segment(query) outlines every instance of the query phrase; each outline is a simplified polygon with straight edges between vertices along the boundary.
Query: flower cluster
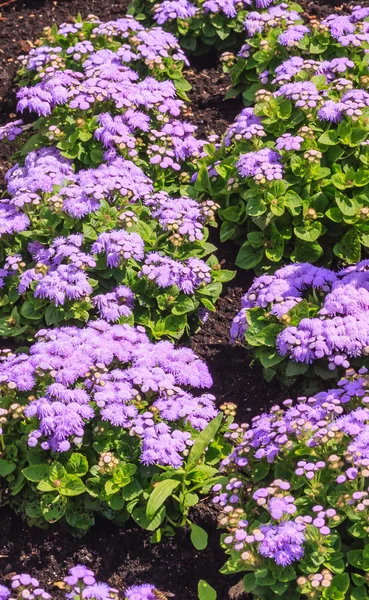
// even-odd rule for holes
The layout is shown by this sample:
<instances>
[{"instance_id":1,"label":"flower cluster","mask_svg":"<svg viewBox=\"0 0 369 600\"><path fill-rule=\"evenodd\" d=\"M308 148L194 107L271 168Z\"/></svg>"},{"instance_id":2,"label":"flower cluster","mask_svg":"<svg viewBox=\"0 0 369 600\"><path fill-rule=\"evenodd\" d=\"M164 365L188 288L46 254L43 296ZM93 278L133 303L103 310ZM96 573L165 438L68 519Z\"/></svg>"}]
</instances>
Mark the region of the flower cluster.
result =
<instances>
[{"instance_id":1,"label":"flower cluster","mask_svg":"<svg viewBox=\"0 0 369 600\"><path fill-rule=\"evenodd\" d=\"M270 577L284 594L300 593L309 597L327 597L317 593L338 586L346 598L361 584L360 580L366 570L361 561L366 549L368 499L367 478L369 473L368 442L368 371L364 367L356 374L351 368L334 388L311 397L299 397L296 402L289 400L252 420L251 426L232 424L225 436L234 443L234 450L222 463L223 472L229 472L228 484L215 484L213 502L221 507L219 526L229 531L222 539L226 552L231 555L228 565L237 564L238 569L252 572L245 577L245 587L257 596L262 595L263 577ZM343 568L338 572L332 567L339 556ZM359 579L350 576L353 565L360 574Z\"/></svg>"},{"instance_id":2,"label":"flower cluster","mask_svg":"<svg viewBox=\"0 0 369 600\"><path fill-rule=\"evenodd\" d=\"M86 322L95 309L100 316L109 322L152 323L154 337L168 336L177 337L181 335L187 323L187 315L194 317L198 308L203 305L202 294L207 294L207 286L217 274L211 265L198 258L176 260L159 252L145 252L145 245L140 233L131 230L115 229L100 233L92 244L88 243L82 233L57 237L48 245L35 241L28 243L25 253L9 254L0 270L0 284L4 306L3 314L19 305L20 318L19 323L8 321L8 332L19 336L18 326L25 326L27 332L33 330L36 324L44 325L57 324L73 319ZM212 208L206 202L200 205L188 198L188 205L192 207L192 212L186 213L186 199L176 200L163 193L146 198L146 203L156 209L156 216L163 221L163 230L173 234L168 238L177 248L187 241L194 242L203 235L203 225ZM143 320L141 306L145 301L150 308L146 309L147 319ZM179 203L182 208L182 216L171 209ZM177 303L189 296L189 300L180 310ZM171 316L172 322L163 329L163 320ZM220 289L210 292L210 298L219 293ZM141 299L135 303L135 294ZM162 295L158 299L159 288ZM7 301L11 294L12 302Z\"/></svg>"},{"instance_id":3,"label":"flower cluster","mask_svg":"<svg viewBox=\"0 0 369 600\"><path fill-rule=\"evenodd\" d=\"M81 525L73 521L74 496L81 496L80 502L88 501L88 495L100 500L100 511L106 502L115 511L121 511L130 497L128 490L121 495L121 490L129 484L133 497L137 498L131 509L143 510L135 504L147 500L147 492L160 471L158 466L176 469L182 467L196 437L218 414L212 394L192 395L191 388L210 388L212 380L206 365L188 348L176 348L169 342L151 343L142 327L134 328L128 325L110 325L104 320L91 322L84 328L66 327L39 331L29 354L13 354L6 351L0 359L0 385L4 393L1 405L1 428L4 461L14 466L9 471L9 480L5 477L2 485L13 486L13 469L21 469L28 483L17 491L12 501L21 511L27 502L28 493L36 494L36 501L39 505L38 520L55 521L65 516L69 525L86 530L93 522L85 507ZM107 304L97 301L103 313L108 310L108 316L117 309L108 298ZM16 459L12 450L21 438L25 452ZM150 476L140 465L151 466ZM119 289L115 291L118 299L125 290ZM38 457L36 471L32 453ZM28 435L21 435L26 422ZM57 452L60 462L53 460Z\"/></svg>"},{"instance_id":4,"label":"flower cluster","mask_svg":"<svg viewBox=\"0 0 369 600\"><path fill-rule=\"evenodd\" d=\"M201 52L206 53L211 46L222 49L236 49L244 37L244 30L248 31L251 23L268 13L260 12L274 4L279 4L279 0L180 0L176 1L168 0L133 0L129 9L136 15L145 15L147 24L156 23L175 34L184 48L197 53ZM278 5L270 9L271 15L264 19L267 24L271 23L274 18L282 18L286 4L282 2L280 10Z\"/></svg>"},{"instance_id":5,"label":"flower cluster","mask_svg":"<svg viewBox=\"0 0 369 600\"><path fill-rule=\"evenodd\" d=\"M301 373L308 369L308 365L316 365L332 371L352 365L361 364L369 349L369 332L367 314L369 303L368 261L366 260L342 270L337 273L305 263L286 266L276 271L274 275L264 275L256 279L242 300L242 309L232 322L231 333L232 339L242 339L246 333L246 341L254 347L256 354L264 365L263 360L264 345L275 346L281 360L287 356L293 363L303 365Z\"/></svg>"},{"instance_id":6,"label":"flower cluster","mask_svg":"<svg viewBox=\"0 0 369 600\"><path fill-rule=\"evenodd\" d=\"M86 566L78 564L68 570L68 575L64 577L63 582L65 589L65 599L71 599L77 597L92 600L118 600L119 596L119 591L102 582L97 582L94 572ZM52 596L40 586L39 581L35 578L25 573L13 575L8 585L0 585L0 600L22 600L26 599L31 600L52 600ZM148 584L141 584L128 587L124 592L123 600L155 600L155 586Z\"/></svg>"},{"instance_id":7,"label":"flower cluster","mask_svg":"<svg viewBox=\"0 0 369 600\"><path fill-rule=\"evenodd\" d=\"M363 31L369 28L366 10L335 17L317 25L313 23L311 32L290 49L276 40L282 36L279 24L264 29L254 15L249 21L249 27L256 26L234 68L235 88L228 93L233 96L238 89L242 90L245 102L253 105L243 110L217 146L205 147L202 164L209 169L210 183L196 184L200 193L210 189L214 200L221 205L220 216L224 223L221 232L222 241L231 238L241 245L236 264L244 269L255 268L262 269L287 260L313 263L325 257L328 263L335 257L351 265L364 258L368 247L366 235L368 212L367 202L361 190L369 183L368 158L368 134L366 124L369 113L368 77L363 72L369 43L362 41L359 47L337 47L337 39L329 34L330 22L343 32L348 28ZM285 35L304 30L297 22L285 30ZM268 9L268 14L283 8L279 6ZM246 86L242 89L242 76L246 79ZM258 51L257 60L252 55Z\"/></svg>"}]
</instances>

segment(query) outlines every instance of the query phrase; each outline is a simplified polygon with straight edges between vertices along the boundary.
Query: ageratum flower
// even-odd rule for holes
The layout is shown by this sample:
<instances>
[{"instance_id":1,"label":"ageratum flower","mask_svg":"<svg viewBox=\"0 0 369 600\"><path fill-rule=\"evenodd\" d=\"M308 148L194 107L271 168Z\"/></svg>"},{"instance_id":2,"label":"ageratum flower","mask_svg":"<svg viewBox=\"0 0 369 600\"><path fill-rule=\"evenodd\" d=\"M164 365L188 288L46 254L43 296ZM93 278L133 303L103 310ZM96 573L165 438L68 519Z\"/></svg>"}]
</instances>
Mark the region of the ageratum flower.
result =
<instances>
[{"instance_id":1,"label":"ageratum flower","mask_svg":"<svg viewBox=\"0 0 369 600\"><path fill-rule=\"evenodd\" d=\"M160 26L170 20L179 19L187 19L191 18L197 14L198 10L189 0L165 0L160 3L155 5L153 9L154 15L154 19Z\"/></svg>"},{"instance_id":2,"label":"ageratum flower","mask_svg":"<svg viewBox=\"0 0 369 600\"><path fill-rule=\"evenodd\" d=\"M363 356L369 346L369 321L367 317L369 305L369 280L368 261L364 260L356 265L335 273L326 269L315 267L307 263L287 266L277 271L273 276L267 275L257 278L242 301L242 310L232 323L231 334L232 338L243 336L248 326L246 319L247 309L255 307L262 307L279 320L285 319L292 307L309 297L310 290L324 292L316 302L319 308L315 317L301 319L297 326L288 325L277 337L276 344L279 353L283 356L289 355L294 361L310 364L318 360L324 359L328 361L328 368L333 370L338 366L348 368L352 359Z\"/></svg>"},{"instance_id":3,"label":"ageratum flower","mask_svg":"<svg viewBox=\"0 0 369 600\"><path fill-rule=\"evenodd\" d=\"M297 12L290 10L288 4L283 2L277 6L273 6L264 12L254 11L250 12L247 16L244 23L244 29L246 29L248 36L251 37L258 33L260 34L264 32L265 28L273 28L280 25L294 25L296 21L300 21L300 16Z\"/></svg>"},{"instance_id":4,"label":"ageratum flower","mask_svg":"<svg viewBox=\"0 0 369 600\"><path fill-rule=\"evenodd\" d=\"M19 119L8 123L0 127L0 141L3 140L14 141L18 135L23 134L23 120Z\"/></svg>"},{"instance_id":5,"label":"ageratum flower","mask_svg":"<svg viewBox=\"0 0 369 600\"><path fill-rule=\"evenodd\" d=\"M261 119L254 114L254 109L250 108L244 108L236 118L234 122L227 130L224 139L224 145L229 146L234 142L240 141L244 139L250 140L255 136L256 138L260 137L264 137L266 133L262 124Z\"/></svg>"},{"instance_id":6,"label":"ageratum flower","mask_svg":"<svg viewBox=\"0 0 369 600\"><path fill-rule=\"evenodd\" d=\"M109 322L116 322L122 317L127 318L131 316L134 305L134 294L126 285L120 285L111 292L94 296L92 300L92 305L97 308L100 317Z\"/></svg>"},{"instance_id":7,"label":"ageratum flower","mask_svg":"<svg viewBox=\"0 0 369 600\"><path fill-rule=\"evenodd\" d=\"M41 444L42 449L63 452L68 450L73 443L82 444L86 428L93 426L94 421L101 419L112 426L126 429L139 438L142 444L141 461L145 464L157 464L179 466L183 463L182 453L191 442L191 432L173 428L170 423L183 422L194 428L202 429L217 413L212 396L207 395L194 399L188 387L210 387L212 381L207 368L188 348L176 349L168 342L150 343L142 327L134 328L127 325L110 325L103 321L96 321L81 329L72 327L40 331L29 355L9 355L0 366L0 381L4 389L13 390L20 402L20 392L26 391L24 413L26 418L36 419L38 427L30 432L28 442L31 447ZM36 399L28 400L30 390ZM147 409L155 404L154 413ZM146 400L138 402L138 394ZM176 397L181 404L177 406Z\"/></svg>"},{"instance_id":8,"label":"ageratum flower","mask_svg":"<svg viewBox=\"0 0 369 600\"><path fill-rule=\"evenodd\" d=\"M322 97L314 83L307 81L309 82L304 82L288 83L281 86L273 95L276 97L282 96L293 101L296 107L307 110L318 106L322 101Z\"/></svg>"},{"instance_id":9,"label":"ageratum flower","mask_svg":"<svg viewBox=\"0 0 369 600\"><path fill-rule=\"evenodd\" d=\"M310 33L310 29L303 25L296 25L290 27L285 31L279 35L278 40L281 45L291 47L296 46L302 40L304 36Z\"/></svg>"},{"instance_id":10,"label":"ageratum flower","mask_svg":"<svg viewBox=\"0 0 369 600\"><path fill-rule=\"evenodd\" d=\"M281 179L283 178L283 166L281 163L281 156L275 151L268 148L264 148L258 151L241 154L237 164L237 169L241 176L246 177L252 177L257 183L262 184L266 183L266 181L271 181Z\"/></svg>"},{"instance_id":11,"label":"ageratum flower","mask_svg":"<svg viewBox=\"0 0 369 600\"><path fill-rule=\"evenodd\" d=\"M156 252L152 252L146 256L140 275L141 277L145 276L149 281L155 281L159 287L166 288L175 285L185 294L193 294L196 289L206 284L210 283L211 279L210 275L211 269L204 261L194 258L190 258L183 263L162 255Z\"/></svg>"},{"instance_id":12,"label":"ageratum flower","mask_svg":"<svg viewBox=\"0 0 369 600\"><path fill-rule=\"evenodd\" d=\"M83 565L77 565L68 569L68 575L63 579L64 587L64 597L68 600L72 600L77 596L87 600L118 600L119 596L119 591L105 583L96 581L95 573L90 569ZM32 600L51 600L52 596L41 587L38 580L27 573L19 574L13 576L10 583L10 589L4 585L0 585L0 600L8 600L11 596L19 600L23 599ZM156 600L155 586L151 584L133 585L124 591L124 600Z\"/></svg>"},{"instance_id":13,"label":"ageratum flower","mask_svg":"<svg viewBox=\"0 0 369 600\"><path fill-rule=\"evenodd\" d=\"M162 191L151 195L144 201L145 205L151 207L151 216L158 220L163 230L168 231L172 233L171 239L175 245L180 245L184 239L192 242L203 239L204 224L213 218L217 205L213 204L212 211L207 202L201 203L188 197L173 198L166 192Z\"/></svg>"}]
</instances>

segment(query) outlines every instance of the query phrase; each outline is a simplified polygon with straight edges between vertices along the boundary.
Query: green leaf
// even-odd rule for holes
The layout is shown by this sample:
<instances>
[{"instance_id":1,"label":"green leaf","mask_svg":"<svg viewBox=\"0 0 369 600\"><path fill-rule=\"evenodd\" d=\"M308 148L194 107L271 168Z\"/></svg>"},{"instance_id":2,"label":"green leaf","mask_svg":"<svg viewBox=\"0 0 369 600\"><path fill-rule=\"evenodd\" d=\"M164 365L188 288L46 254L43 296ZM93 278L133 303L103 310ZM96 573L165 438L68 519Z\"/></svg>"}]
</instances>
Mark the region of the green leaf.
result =
<instances>
[{"instance_id":1,"label":"green leaf","mask_svg":"<svg viewBox=\"0 0 369 600\"><path fill-rule=\"evenodd\" d=\"M322 224L316 221L311 224L305 226L298 226L294 228L294 232L297 237L302 240L308 242L315 242L320 236L322 232Z\"/></svg>"},{"instance_id":2,"label":"green leaf","mask_svg":"<svg viewBox=\"0 0 369 600\"><path fill-rule=\"evenodd\" d=\"M346 263L352 264L358 262L361 257L361 246L359 234L353 229L350 229L342 238L339 242L334 245L333 250L334 254L340 258Z\"/></svg>"},{"instance_id":3,"label":"green leaf","mask_svg":"<svg viewBox=\"0 0 369 600\"><path fill-rule=\"evenodd\" d=\"M257 355L263 367L267 369L275 366L284 360L285 360L285 357L280 355L277 350L273 349L262 348L258 350Z\"/></svg>"},{"instance_id":4,"label":"green leaf","mask_svg":"<svg viewBox=\"0 0 369 600\"><path fill-rule=\"evenodd\" d=\"M212 194L212 190L210 181L209 176L208 169L206 165L202 165L199 170L197 178L194 186L197 191L204 191L208 193Z\"/></svg>"},{"instance_id":5,"label":"green leaf","mask_svg":"<svg viewBox=\"0 0 369 600\"><path fill-rule=\"evenodd\" d=\"M20 309L20 314L24 317L31 320L39 321L40 319L40 312L36 311L33 304L27 300L23 304Z\"/></svg>"},{"instance_id":6,"label":"green leaf","mask_svg":"<svg viewBox=\"0 0 369 600\"><path fill-rule=\"evenodd\" d=\"M254 331L252 326L246 332L246 340L250 346L266 346L275 347L276 339L277 336L284 328L282 324L272 324L268 325L256 333Z\"/></svg>"},{"instance_id":7,"label":"green leaf","mask_svg":"<svg viewBox=\"0 0 369 600\"><path fill-rule=\"evenodd\" d=\"M47 479L49 476L50 467L46 465L41 464L37 465L31 465L22 470L22 472L26 479L33 482L39 482L44 479Z\"/></svg>"},{"instance_id":8,"label":"green leaf","mask_svg":"<svg viewBox=\"0 0 369 600\"><path fill-rule=\"evenodd\" d=\"M57 480L61 480L67 476L67 474L66 470L62 464L56 461L52 463L49 473L49 479L53 482Z\"/></svg>"},{"instance_id":9,"label":"green leaf","mask_svg":"<svg viewBox=\"0 0 369 600\"><path fill-rule=\"evenodd\" d=\"M342 192L337 191L335 195L335 200L338 207L343 215L348 216L354 216L359 211L360 205L358 201L354 198L350 198L346 195L341 193Z\"/></svg>"},{"instance_id":10,"label":"green leaf","mask_svg":"<svg viewBox=\"0 0 369 600\"><path fill-rule=\"evenodd\" d=\"M287 365L285 373L287 377L296 377L300 375L305 374L309 369L309 365L308 365L304 363L297 363L290 359Z\"/></svg>"},{"instance_id":11,"label":"green leaf","mask_svg":"<svg viewBox=\"0 0 369 600\"><path fill-rule=\"evenodd\" d=\"M67 480L60 488L60 494L64 496L68 496L70 497L79 495L85 492L86 488L83 482L78 476L74 475L69 475Z\"/></svg>"},{"instance_id":12,"label":"green leaf","mask_svg":"<svg viewBox=\"0 0 369 600\"><path fill-rule=\"evenodd\" d=\"M257 481L261 481L263 479L268 475L270 468L270 466L268 462L264 459L254 465L252 470L252 474L253 480Z\"/></svg>"},{"instance_id":13,"label":"green leaf","mask_svg":"<svg viewBox=\"0 0 369 600\"><path fill-rule=\"evenodd\" d=\"M198 596L199 600L216 600L217 598L217 594L213 587L208 584L205 580L200 580L198 583Z\"/></svg>"},{"instance_id":14,"label":"green leaf","mask_svg":"<svg viewBox=\"0 0 369 600\"><path fill-rule=\"evenodd\" d=\"M252 269L260 263L264 256L264 248L253 248L247 240L241 247L238 253L236 260L236 265L241 268L246 269Z\"/></svg>"},{"instance_id":15,"label":"green leaf","mask_svg":"<svg viewBox=\"0 0 369 600\"><path fill-rule=\"evenodd\" d=\"M156 241L156 235L151 227L146 223L142 221L138 221L136 224L136 229L138 233L142 238L145 242L151 245L155 245Z\"/></svg>"},{"instance_id":16,"label":"green leaf","mask_svg":"<svg viewBox=\"0 0 369 600\"><path fill-rule=\"evenodd\" d=\"M191 522L189 523L191 530L190 536L193 546L198 550L203 550L207 547L208 543L208 534L203 528Z\"/></svg>"},{"instance_id":17,"label":"green leaf","mask_svg":"<svg viewBox=\"0 0 369 600\"><path fill-rule=\"evenodd\" d=\"M245 591L248 593L252 592L256 585L256 578L254 573L249 573L244 576L243 580Z\"/></svg>"},{"instance_id":18,"label":"green leaf","mask_svg":"<svg viewBox=\"0 0 369 600\"><path fill-rule=\"evenodd\" d=\"M76 475L80 477L84 476L88 471L89 466L88 463L87 458L83 455L79 453L73 453L70 457L65 467L67 472L70 474Z\"/></svg>"},{"instance_id":19,"label":"green leaf","mask_svg":"<svg viewBox=\"0 0 369 600\"><path fill-rule=\"evenodd\" d=\"M221 224L220 231L220 238L221 242L224 242L231 238L235 233L237 229L237 227L234 223L224 222Z\"/></svg>"},{"instance_id":20,"label":"green leaf","mask_svg":"<svg viewBox=\"0 0 369 600\"><path fill-rule=\"evenodd\" d=\"M5 477L11 473L16 469L16 465L13 463L4 459L0 459L0 477Z\"/></svg>"},{"instance_id":21,"label":"green leaf","mask_svg":"<svg viewBox=\"0 0 369 600\"><path fill-rule=\"evenodd\" d=\"M172 313L176 315L180 315L195 311L195 306L193 300L191 300L191 298L186 297L182 299L181 300L177 301L172 309Z\"/></svg>"},{"instance_id":22,"label":"green leaf","mask_svg":"<svg viewBox=\"0 0 369 600\"><path fill-rule=\"evenodd\" d=\"M237 272L238 271L224 270L220 270L218 271L214 271L213 273L213 277L215 281L219 281L223 283L230 281L236 276Z\"/></svg>"},{"instance_id":23,"label":"green leaf","mask_svg":"<svg viewBox=\"0 0 369 600\"><path fill-rule=\"evenodd\" d=\"M318 142L325 145L332 146L336 145L338 143L338 139L337 132L333 130L329 130L325 132L318 138Z\"/></svg>"},{"instance_id":24,"label":"green leaf","mask_svg":"<svg viewBox=\"0 0 369 600\"><path fill-rule=\"evenodd\" d=\"M143 528L149 531L153 531L158 528L161 524L165 516L166 512L164 504L156 513L154 517L150 520L147 516L144 508L142 507L135 508L132 512L132 516L135 521Z\"/></svg>"},{"instance_id":25,"label":"green leaf","mask_svg":"<svg viewBox=\"0 0 369 600\"><path fill-rule=\"evenodd\" d=\"M121 486L114 482L114 481L110 479L106 481L104 487L106 494L111 495L116 494L121 488Z\"/></svg>"},{"instance_id":26,"label":"green leaf","mask_svg":"<svg viewBox=\"0 0 369 600\"><path fill-rule=\"evenodd\" d=\"M179 485L180 481L179 480L167 479L156 484L148 500L146 508L146 516L149 521L151 521L157 512L162 506L166 500Z\"/></svg>"},{"instance_id":27,"label":"green leaf","mask_svg":"<svg viewBox=\"0 0 369 600\"><path fill-rule=\"evenodd\" d=\"M191 471L198 463L201 458L205 452L207 447L214 438L220 427L222 422L222 413L221 413L212 420L202 432L198 434L188 456L185 468L186 472Z\"/></svg>"},{"instance_id":28,"label":"green leaf","mask_svg":"<svg viewBox=\"0 0 369 600\"><path fill-rule=\"evenodd\" d=\"M58 495L52 494L46 494L41 497L40 504L41 509L43 516L45 520L51 523L55 522L61 519L65 513L67 504L67 500L63 497Z\"/></svg>"}]
</instances>

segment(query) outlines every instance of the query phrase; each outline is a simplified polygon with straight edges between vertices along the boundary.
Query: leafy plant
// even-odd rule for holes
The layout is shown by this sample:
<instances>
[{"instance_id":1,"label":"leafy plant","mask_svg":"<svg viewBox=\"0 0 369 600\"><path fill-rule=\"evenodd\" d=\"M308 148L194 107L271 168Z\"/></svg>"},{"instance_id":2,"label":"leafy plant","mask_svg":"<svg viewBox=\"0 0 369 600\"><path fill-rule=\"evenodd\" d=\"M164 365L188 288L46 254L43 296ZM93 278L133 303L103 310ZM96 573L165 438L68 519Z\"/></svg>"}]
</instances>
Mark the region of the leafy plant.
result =
<instances>
[{"instance_id":1,"label":"leafy plant","mask_svg":"<svg viewBox=\"0 0 369 600\"><path fill-rule=\"evenodd\" d=\"M265 376L269 381L276 374L285 381L294 381L299 377L319 385L319 380L337 379L348 366L365 366L369 345L369 335L367 314L368 261L363 261L337 273L305 263L286 266L276 271L274 275L265 275L255 279L251 287L242 300L242 308L233 321L231 329L231 338L244 340L263 367Z\"/></svg>"},{"instance_id":2,"label":"leafy plant","mask_svg":"<svg viewBox=\"0 0 369 600\"><path fill-rule=\"evenodd\" d=\"M192 386L203 388L211 386L211 377L205 365L188 349L176 349L168 342L151 344L141 328L135 329L127 325L110 325L103 321L89 323L87 328L63 328L40 332L29 354L9 355L1 365L2 397L0 410L1 424L0 496L3 504L8 503L31 525L43 526L63 520L76 533L84 533L94 524L94 514L99 513L121 525L131 518L143 528L153 533L152 542L158 542L163 535L173 535L175 528L189 523L189 509L198 503L201 494L208 492L212 483L225 480L218 472L218 466L227 449L221 430L229 420L216 410L213 396L206 394L194 397L189 391ZM200 527L191 523L193 542L199 549L205 547L207 535Z\"/></svg>"},{"instance_id":3,"label":"leafy plant","mask_svg":"<svg viewBox=\"0 0 369 600\"><path fill-rule=\"evenodd\" d=\"M358 375L350 368L337 387L309 398L300 397L296 403L287 399L283 407L275 406L271 412L255 418L251 427L233 424L228 435L235 443L234 450L224 463L223 470L229 473L228 485L215 484L213 502L222 508L218 521L227 532L222 538L222 544L229 558L220 572L225 573L247 572L244 578L245 590L259 600L270 600L276 597L298 599L302 597L343 600L364 599L368 594L367 579L369 546L367 521L368 497L367 439L369 418L366 393L368 382L367 369L362 369Z\"/></svg>"},{"instance_id":4,"label":"leafy plant","mask_svg":"<svg viewBox=\"0 0 369 600\"><path fill-rule=\"evenodd\" d=\"M191 195L211 194L221 208L219 214L223 222L220 232L221 240L232 239L241 246L236 263L240 268L261 270L272 269L280 263L288 260L331 263L338 260L348 263L356 263L367 251L367 196L369 177L367 167L367 127L369 96L365 90L353 88L351 81L338 77L335 68L356 68L353 60L348 67L346 58L312 62L303 58L294 68L285 62L284 75L280 70L280 80L274 80L274 92L260 91L256 96L256 104L241 113L226 134L220 149L207 145L207 155ZM356 78L361 71L361 65L356 72Z\"/></svg>"}]
</instances>

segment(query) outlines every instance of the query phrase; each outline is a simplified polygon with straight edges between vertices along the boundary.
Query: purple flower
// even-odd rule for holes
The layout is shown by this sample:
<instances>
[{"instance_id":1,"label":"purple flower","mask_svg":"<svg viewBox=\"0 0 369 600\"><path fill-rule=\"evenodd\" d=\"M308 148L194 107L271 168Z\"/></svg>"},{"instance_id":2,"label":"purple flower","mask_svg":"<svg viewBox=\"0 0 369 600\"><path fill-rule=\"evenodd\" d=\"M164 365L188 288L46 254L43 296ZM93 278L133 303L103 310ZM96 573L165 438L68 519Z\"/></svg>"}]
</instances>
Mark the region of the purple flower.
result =
<instances>
[{"instance_id":1,"label":"purple flower","mask_svg":"<svg viewBox=\"0 0 369 600\"><path fill-rule=\"evenodd\" d=\"M296 25L290 27L285 31L279 35L278 40L281 45L290 47L298 45L299 41L306 35L310 33L310 29L303 25Z\"/></svg>"},{"instance_id":2,"label":"purple flower","mask_svg":"<svg viewBox=\"0 0 369 600\"><path fill-rule=\"evenodd\" d=\"M111 292L109 293L96 295L92 300L92 305L97 308L100 317L110 322L116 322L122 317L127 318L131 316L134 305L134 294L127 286L121 285Z\"/></svg>"},{"instance_id":3,"label":"purple flower","mask_svg":"<svg viewBox=\"0 0 369 600\"><path fill-rule=\"evenodd\" d=\"M150 253L146 258L142 267L141 276L145 276L148 280L156 282L159 287L166 288L175 285L186 294L191 294L202 285L210 283L211 279L210 275L211 269L204 261L194 258L189 259L183 263L157 253Z\"/></svg>"},{"instance_id":4,"label":"purple flower","mask_svg":"<svg viewBox=\"0 0 369 600\"><path fill-rule=\"evenodd\" d=\"M154 19L160 26L170 20L179 19L188 19L196 15L198 9L188 0L166 0L154 6Z\"/></svg>"},{"instance_id":5,"label":"purple flower","mask_svg":"<svg viewBox=\"0 0 369 600\"><path fill-rule=\"evenodd\" d=\"M246 177L253 177L257 183L263 184L267 181L271 181L281 179L283 178L283 167L281 164L281 157L277 152L268 148L263 149L255 152L250 152L246 154L241 154L237 164L237 169L241 176Z\"/></svg>"},{"instance_id":6,"label":"purple flower","mask_svg":"<svg viewBox=\"0 0 369 600\"><path fill-rule=\"evenodd\" d=\"M304 555L303 545L305 538L303 531L304 527L292 521L283 522L276 526L270 525L261 526L261 530L264 536L264 540L259 544L258 551L262 556L273 559L279 565L286 566L291 564L295 561L301 559Z\"/></svg>"}]
</instances>

